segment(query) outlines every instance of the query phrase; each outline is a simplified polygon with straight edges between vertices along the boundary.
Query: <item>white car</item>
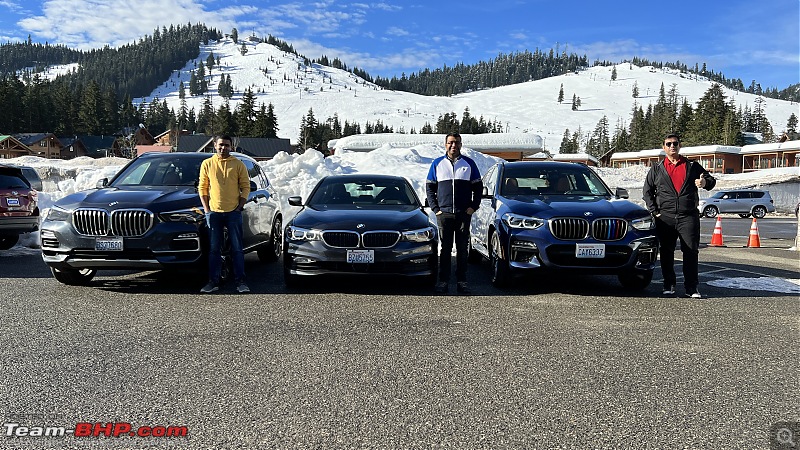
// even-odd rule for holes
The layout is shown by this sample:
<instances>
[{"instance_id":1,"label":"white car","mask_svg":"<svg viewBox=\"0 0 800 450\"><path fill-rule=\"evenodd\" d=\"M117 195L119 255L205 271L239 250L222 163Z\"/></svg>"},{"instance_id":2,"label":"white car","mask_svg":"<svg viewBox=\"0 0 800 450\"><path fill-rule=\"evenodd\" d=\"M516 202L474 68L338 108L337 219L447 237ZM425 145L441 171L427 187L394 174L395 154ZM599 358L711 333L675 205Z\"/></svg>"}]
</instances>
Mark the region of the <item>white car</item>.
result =
<instances>
[{"instance_id":1,"label":"white car","mask_svg":"<svg viewBox=\"0 0 800 450\"><path fill-rule=\"evenodd\" d=\"M722 213L735 213L744 218L751 216L758 218L762 218L768 213L776 212L773 200L768 191L760 190L736 189L738 190L728 190L718 191L708 198L700 200L698 208L701 214L709 218L713 218Z\"/></svg>"}]
</instances>

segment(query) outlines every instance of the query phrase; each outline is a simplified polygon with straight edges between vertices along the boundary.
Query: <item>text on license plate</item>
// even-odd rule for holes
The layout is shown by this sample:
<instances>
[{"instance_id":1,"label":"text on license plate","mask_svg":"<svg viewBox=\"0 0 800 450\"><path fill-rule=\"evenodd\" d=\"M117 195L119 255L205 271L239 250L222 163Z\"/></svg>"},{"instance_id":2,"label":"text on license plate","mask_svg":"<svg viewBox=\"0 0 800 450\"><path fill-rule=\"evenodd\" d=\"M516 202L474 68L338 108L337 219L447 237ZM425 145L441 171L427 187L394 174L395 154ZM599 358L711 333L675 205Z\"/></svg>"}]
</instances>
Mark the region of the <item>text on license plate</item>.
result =
<instances>
[{"instance_id":1,"label":"text on license plate","mask_svg":"<svg viewBox=\"0 0 800 450\"><path fill-rule=\"evenodd\" d=\"M16 206L20 206L20 203L18 198L8 198L6 199L7 203L7 206L12 207Z\"/></svg>"},{"instance_id":2,"label":"text on license plate","mask_svg":"<svg viewBox=\"0 0 800 450\"><path fill-rule=\"evenodd\" d=\"M375 259L374 250L353 250L347 249L347 263L374 263Z\"/></svg>"},{"instance_id":3,"label":"text on license plate","mask_svg":"<svg viewBox=\"0 0 800 450\"><path fill-rule=\"evenodd\" d=\"M605 258L605 244L576 244L576 252L575 254L576 258Z\"/></svg>"},{"instance_id":4,"label":"text on license plate","mask_svg":"<svg viewBox=\"0 0 800 450\"><path fill-rule=\"evenodd\" d=\"M123 251L123 238L119 237L114 238L97 238L95 244L95 251Z\"/></svg>"}]
</instances>

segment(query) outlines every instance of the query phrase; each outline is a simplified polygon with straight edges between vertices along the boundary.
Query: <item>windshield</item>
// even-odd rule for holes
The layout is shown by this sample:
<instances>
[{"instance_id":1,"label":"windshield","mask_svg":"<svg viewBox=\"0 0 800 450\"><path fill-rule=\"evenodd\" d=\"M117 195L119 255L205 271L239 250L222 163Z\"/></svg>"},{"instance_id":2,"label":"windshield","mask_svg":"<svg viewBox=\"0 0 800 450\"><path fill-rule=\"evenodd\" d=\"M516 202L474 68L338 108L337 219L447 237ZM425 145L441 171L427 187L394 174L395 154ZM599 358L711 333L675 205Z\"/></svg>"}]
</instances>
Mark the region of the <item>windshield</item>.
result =
<instances>
[{"instance_id":1,"label":"windshield","mask_svg":"<svg viewBox=\"0 0 800 450\"><path fill-rule=\"evenodd\" d=\"M334 178L325 180L312 194L306 205L313 207L327 205L373 205L377 206L391 205L420 206L409 184L404 179L388 178L372 179L368 178L362 179L348 179Z\"/></svg>"},{"instance_id":2,"label":"windshield","mask_svg":"<svg viewBox=\"0 0 800 450\"><path fill-rule=\"evenodd\" d=\"M537 168L521 166L508 166L504 172L500 192L503 196L536 195L569 195L592 196L610 196L608 189L599 177L592 171L588 169L583 170L579 167L561 168L545 167Z\"/></svg>"},{"instance_id":3,"label":"windshield","mask_svg":"<svg viewBox=\"0 0 800 450\"><path fill-rule=\"evenodd\" d=\"M114 186L196 186L199 176L200 166L203 160L202 158L171 157L169 158L160 158L138 159L125 168L123 172L116 177L110 185Z\"/></svg>"}]
</instances>

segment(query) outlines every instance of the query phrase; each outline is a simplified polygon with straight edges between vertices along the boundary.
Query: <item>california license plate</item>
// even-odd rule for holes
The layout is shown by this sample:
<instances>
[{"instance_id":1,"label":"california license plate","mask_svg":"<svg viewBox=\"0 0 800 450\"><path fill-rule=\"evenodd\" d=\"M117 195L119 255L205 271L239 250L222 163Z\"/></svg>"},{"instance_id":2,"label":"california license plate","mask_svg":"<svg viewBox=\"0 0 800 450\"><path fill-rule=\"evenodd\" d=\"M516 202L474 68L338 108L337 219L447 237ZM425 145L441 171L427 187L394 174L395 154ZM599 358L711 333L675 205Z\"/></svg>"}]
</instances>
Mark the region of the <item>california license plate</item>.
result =
<instances>
[{"instance_id":1,"label":"california license plate","mask_svg":"<svg viewBox=\"0 0 800 450\"><path fill-rule=\"evenodd\" d=\"M578 243L576 246L576 258L605 258L605 244L582 244Z\"/></svg>"},{"instance_id":2,"label":"california license plate","mask_svg":"<svg viewBox=\"0 0 800 450\"><path fill-rule=\"evenodd\" d=\"M19 198L7 198L7 206L11 207L15 207L20 206L20 203Z\"/></svg>"},{"instance_id":3,"label":"california license plate","mask_svg":"<svg viewBox=\"0 0 800 450\"><path fill-rule=\"evenodd\" d=\"M123 237L114 237L112 238L97 238L95 244L95 251L123 251Z\"/></svg>"},{"instance_id":4,"label":"california license plate","mask_svg":"<svg viewBox=\"0 0 800 450\"><path fill-rule=\"evenodd\" d=\"M375 259L374 250L353 250L347 249L347 263L374 263Z\"/></svg>"}]
</instances>

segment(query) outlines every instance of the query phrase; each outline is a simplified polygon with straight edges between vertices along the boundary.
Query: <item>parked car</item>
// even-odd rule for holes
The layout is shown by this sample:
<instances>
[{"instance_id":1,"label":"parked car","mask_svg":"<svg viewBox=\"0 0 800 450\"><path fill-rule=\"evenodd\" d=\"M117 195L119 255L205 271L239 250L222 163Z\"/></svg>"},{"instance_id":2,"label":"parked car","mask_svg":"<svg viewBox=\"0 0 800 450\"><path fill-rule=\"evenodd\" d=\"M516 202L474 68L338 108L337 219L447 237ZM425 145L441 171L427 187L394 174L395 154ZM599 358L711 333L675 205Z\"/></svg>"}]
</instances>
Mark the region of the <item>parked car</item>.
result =
<instances>
[{"instance_id":1,"label":"parked car","mask_svg":"<svg viewBox=\"0 0 800 450\"><path fill-rule=\"evenodd\" d=\"M102 179L96 188L72 194L57 201L47 212L42 222L40 236L43 259L59 282L74 285L84 285L89 283L99 269L183 269L207 271L208 233L197 188L200 166L203 160L213 155L208 153L151 153L143 154L130 162L110 181ZM256 161L246 155L232 153L243 161L249 173L251 191L243 213L243 241L245 252L257 251L260 260L276 260L281 254L282 217L277 194Z\"/></svg>"},{"instance_id":2,"label":"parked car","mask_svg":"<svg viewBox=\"0 0 800 450\"><path fill-rule=\"evenodd\" d=\"M24 177L32 188L40 192L43 191L43 184L41 179L37 171L33 167L21 165L13 164L6 164L16 167L20 168Z\"/></svg>"},{"instance_id":3,"label":"parked car","mask_svg":"<svg viewBox=\"0 0 800 450\"><path fill-rule=\"evenodd\" d=\"M24 175L22 169L14 166L0 165L0 250L6 250L14 246L19 240L20 235L38 230L40 217L38 205L38 194Z\"/></svg>"},{"instance_id":4,"label":"parked car","mask_svg":"<svg viewBox=\"0 0 800 450\"><path fill-rule=\"evenodd\" d=\"M432 286L436 278L438 239L436 226L430 220L412 187L405 178L397 176L360 174L354 175L329 176L320 180L303 205L300 197L294 196L287 199L290 205L303 207L285 228L284 262L284 278L287 285L295 285L304 276L329 274L338 275L373 275L377 274L415 277Z\"/></svg>"},{"instance_id":5,"label":"parked car","mask_svg":"<svg viewBox=\"0 0 800 450\"><path fill-rule=\"evenodd\" d=\"M646 209L628 200L627 190L619 188L613 193L593 170L582 163L544 162L501 162L488 170L484 177L484 193L482 201L471 222L470 260L489 259L492 268L491 281L497 287L507 286L515 276L529 274L543 276L546 271L569 271L581 274L615 274L625 288L644 289L651 282L658 252L658 242L652 217Z\"/></svg>"},{"instance_id":6,"label":"parked car","mask_svg":"<svg viewBox=\"0 0 800 450\"><path fill-rule=\"evenodd\" d=\"M738 190L725 190L716 192L708 198L700 200L698 208L702 215L709 218L713 218L722 213L737 213L740 217L745 218L752 216L758 218L763 218L768 213L775 212L774 202L768 191L760 190L736 189Z\"/></svg>"}]
</instances>

